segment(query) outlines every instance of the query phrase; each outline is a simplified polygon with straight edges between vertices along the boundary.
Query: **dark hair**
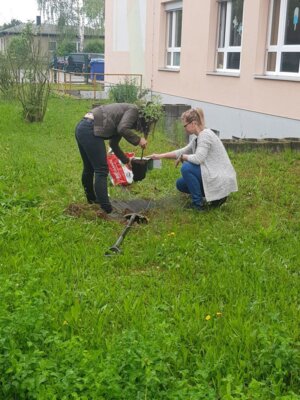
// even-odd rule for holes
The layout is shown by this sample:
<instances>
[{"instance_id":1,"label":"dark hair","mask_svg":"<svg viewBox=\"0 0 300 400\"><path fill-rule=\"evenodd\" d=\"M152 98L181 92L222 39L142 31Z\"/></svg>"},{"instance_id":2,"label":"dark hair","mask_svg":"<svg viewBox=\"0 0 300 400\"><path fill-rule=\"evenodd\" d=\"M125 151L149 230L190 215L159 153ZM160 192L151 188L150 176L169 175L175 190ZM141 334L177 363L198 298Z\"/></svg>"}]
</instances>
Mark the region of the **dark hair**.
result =
<instances>
[{"instance_id":1,"label":"dark hair","mask_svg":"<svg viewBox=\"0 0 300 400\"><path fill-rule=\"evenodd\" d=\"M145 119L145 118L141 112L139 112L139 116L138 117L136 126L136 130L142 133L143 133L144 137L147 137L149 133L151 125L151 123Z\"/></svg>"}]
</instances>

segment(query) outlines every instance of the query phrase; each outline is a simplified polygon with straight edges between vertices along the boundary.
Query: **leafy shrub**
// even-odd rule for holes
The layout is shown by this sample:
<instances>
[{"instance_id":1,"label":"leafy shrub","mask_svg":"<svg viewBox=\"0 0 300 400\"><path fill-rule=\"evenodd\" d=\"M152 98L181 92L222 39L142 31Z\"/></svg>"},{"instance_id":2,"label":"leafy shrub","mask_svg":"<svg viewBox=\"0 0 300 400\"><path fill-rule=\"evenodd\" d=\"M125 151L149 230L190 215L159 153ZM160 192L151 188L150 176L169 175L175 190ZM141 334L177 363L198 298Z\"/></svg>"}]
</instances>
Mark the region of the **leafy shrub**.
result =
<instances>
[{"instance_id":1,"label":"leafy shrub","mask_svg":"<svg viewBox=\"0 0 300 400\"><path fill-rule=\"evenodd\" d=\"M21 102L23 109L23 115L25 120L29 122L42 121L45 114L50 91L49 78L47 72L47 64L42 56L39 44L36 44L31 25L27 24L20 38L15 39L9 46L6 56L6 64L8 69L4 75L9 71L10 76L16 84L16 97Z\"/></svg>"},{"instance_id":2,"label":"leafy shrub","mask_svg":"<svg viewBox=\"0 0 300 400\"><path fill-rule=\"evenodd\" d=\"M57 50L57 55L62 56L74 52L76 52L76 46L75 42L68 39L63 39L62 41L58 43Z\"/></svg>"},{"instance_id":3,"label":"leafy shrub","mask_svg":"<svg viewBox=\"0 0 300 400\"><path fill-rule=\"evenodd\" d=\"M144 131L145 137L149 134L151 127L153 132L154 132L157 122L160 120L164 113L163 109L163 105L161 103L159 96L153 96L151 101L147 102L143 100L137 102L139 109L140 120L139 123L141 127L144 127L145 133ZM140 130L143 131L143 129Z\"/></svg>"},{"instance_id":4,"label":"leafy shrub","mask_svg":"<svg viewBox=\"0 0 300 400\"><path fill-rule=\"evenodd\" d=\"M86 43L84 47L84 52L93 53L104 53L104 42L102 39L98 39L96 40L91 40Z\"/></svg>"},{"instance_id":5,"label":"leafy shrub","mask_svg":"<svg viewBox=\"0 0 300 400\"><path fill-rule=\"evenodd\" d=\"M138 104L139 108L140 106L141 113L147 122L154 123L156 123L164 114L163 110L163 106L162 104L159 96L153 96L151 101L145 102L146 101L140 102Z\"/></svg>"},{"instance_id":6,"label":"leafy shrub","mask_svg":"<svg viewBox=\"0 0 300 400\"><path fill-rule=\"evenodd\" d=\"M112 102L121 103L134 103L136 102L145 95L147 91L142 91L140 87L140 86L137 85L136 79L125 78L123 84L122 82L115 85L110 88L109 93L109 98Z\"/></svg>"}]
</instances>

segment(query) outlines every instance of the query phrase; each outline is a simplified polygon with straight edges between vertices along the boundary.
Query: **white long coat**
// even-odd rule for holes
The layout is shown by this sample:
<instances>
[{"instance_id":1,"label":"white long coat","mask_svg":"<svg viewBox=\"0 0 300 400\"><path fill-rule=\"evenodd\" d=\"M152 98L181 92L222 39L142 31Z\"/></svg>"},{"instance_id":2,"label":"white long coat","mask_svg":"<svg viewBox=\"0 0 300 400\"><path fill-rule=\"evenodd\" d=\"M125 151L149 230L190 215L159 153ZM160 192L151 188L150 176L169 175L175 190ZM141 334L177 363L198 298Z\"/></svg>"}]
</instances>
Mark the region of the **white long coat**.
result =
<instances>
[{"instance_id":1,"label":"white long coat","mask_svg":"<svg viewBox=\"0 0 300 400\"><path fill-rule=\"evenodd\" d=\"M208 129L204 129L185 147L175 151L176 157L177 158L184 154L188 154L188 158L187 161L201 166L201 172L206 201L211 201L220 199L227 196L232 192L238 191L236 173L232 165L225 148L222 142L212 130Z\"/></svg>"}]
</instances>

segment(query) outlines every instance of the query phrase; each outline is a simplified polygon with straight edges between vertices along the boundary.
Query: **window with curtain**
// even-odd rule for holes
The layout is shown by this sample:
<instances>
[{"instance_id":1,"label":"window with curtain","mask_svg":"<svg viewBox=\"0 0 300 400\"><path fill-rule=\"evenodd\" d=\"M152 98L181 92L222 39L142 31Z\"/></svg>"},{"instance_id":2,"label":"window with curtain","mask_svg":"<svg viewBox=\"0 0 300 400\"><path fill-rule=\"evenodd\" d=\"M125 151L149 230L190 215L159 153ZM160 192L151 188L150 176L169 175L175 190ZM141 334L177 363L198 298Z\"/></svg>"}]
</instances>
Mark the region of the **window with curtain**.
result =
<instances>
[{"instance_id":1,"label":"window with curtain","mask_svg":"<svg viewBox=\"0 0 300 400\"><path fill-rule=\"evenodd\" d=\"M300 76L300 31L299 18L300 0L271 0L269 31L268 48L266 68L266 74Z\"/></svg>"},{"instance_id":2,"label":"window with curtain","mask_svg":"<svg viewBox=\"0 0 300 400\"><path fill-rule=\"evenodd\" d=\"M166 68L174 68L178 69L180 66L181 42L182 22L182 2L167 3L166 7L167 27L167 35L166 58Z\"/></svg>"},{"instance_id":3,"label":"window with curtain","mask_svg":"<svg viewBox=\"0 0 300 400\"><path fill-rule=\"evenodd\" d=\"M238 72L240 68L241 46L242 42L243 20L243 10L244 0L219 0L218 31L218 41L216 63L216 69L220 71L231 71Z\"/></svg>"}]
</instances>

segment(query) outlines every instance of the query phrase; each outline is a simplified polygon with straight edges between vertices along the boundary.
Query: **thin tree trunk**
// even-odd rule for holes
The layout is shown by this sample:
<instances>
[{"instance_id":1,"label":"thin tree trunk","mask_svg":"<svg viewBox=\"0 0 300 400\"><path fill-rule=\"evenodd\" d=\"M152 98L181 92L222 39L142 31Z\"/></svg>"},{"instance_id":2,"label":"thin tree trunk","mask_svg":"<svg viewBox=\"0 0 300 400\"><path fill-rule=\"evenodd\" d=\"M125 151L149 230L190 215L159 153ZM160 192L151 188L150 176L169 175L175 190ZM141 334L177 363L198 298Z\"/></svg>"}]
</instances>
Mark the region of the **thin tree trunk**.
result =
<instances>
[{"instance_id":1,"label":"thin tree trunk","mask_svg":"<svg viewBox=\"0 0 300 400\"><path fill-rule=\"evenodd\" d=\"M80 52L82 52L84 48L84 21L83 4L83 0L77 0L78 15L78 19L79 27L78 25L79 30L80 48L79 47Z\"/></svg>"}]
</instances>

